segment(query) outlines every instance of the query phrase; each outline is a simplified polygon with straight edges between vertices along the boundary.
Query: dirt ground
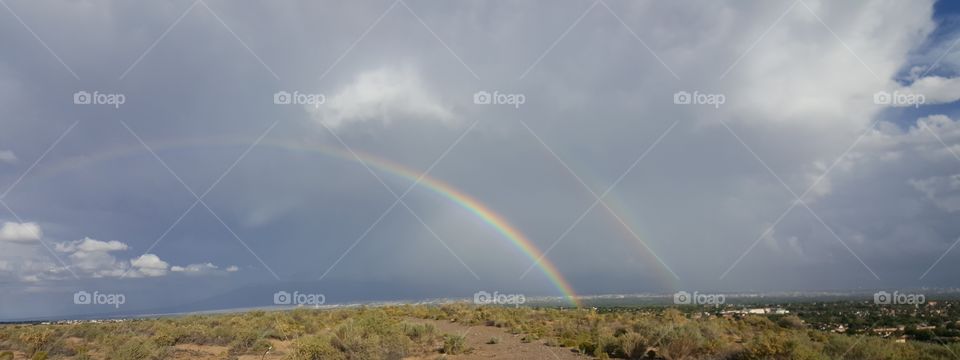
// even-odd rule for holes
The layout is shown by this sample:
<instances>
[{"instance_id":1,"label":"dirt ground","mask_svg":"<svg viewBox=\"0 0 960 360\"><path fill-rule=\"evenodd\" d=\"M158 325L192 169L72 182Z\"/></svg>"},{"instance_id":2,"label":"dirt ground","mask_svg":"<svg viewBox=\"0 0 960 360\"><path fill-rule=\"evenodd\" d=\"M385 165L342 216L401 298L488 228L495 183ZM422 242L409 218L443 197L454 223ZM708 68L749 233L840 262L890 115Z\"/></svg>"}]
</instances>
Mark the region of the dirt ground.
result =
<instances>
[{"instance_id":1,"label":"dirt ground","mask_svg":"<svg viewBox=\"0 0 960 360\"><path fill-rule=\"evenodd\" d=\"M525 343L521 341L523 335L513 335L500 328L480 325L472 326L446 321L415 319L406 319L412 323L431 323L441 332L449 334L465 336L468 348L472 349L471 353L459 355L432 355L425 358L410 358L414 359L435 359L439 358L471 360L478 359L517 359L548 360L565 360L572 359L585 360L590 358L573 352L569 348L551 347L544 344L542 340ZM487 344L492 337L500 340L495 344Z\"/></svg>"}]
</instances>

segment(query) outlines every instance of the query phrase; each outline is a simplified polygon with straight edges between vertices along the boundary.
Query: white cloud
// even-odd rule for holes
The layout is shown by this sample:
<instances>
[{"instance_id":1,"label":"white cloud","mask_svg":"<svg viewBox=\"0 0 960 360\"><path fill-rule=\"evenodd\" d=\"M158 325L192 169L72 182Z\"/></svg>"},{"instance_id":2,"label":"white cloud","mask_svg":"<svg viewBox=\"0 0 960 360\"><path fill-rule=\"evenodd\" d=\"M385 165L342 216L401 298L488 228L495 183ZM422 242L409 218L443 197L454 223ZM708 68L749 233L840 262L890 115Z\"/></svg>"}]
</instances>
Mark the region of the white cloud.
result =
<instances>
[{"instance_id":1,"label":"white cloud","mask_svg":"<svg viewBox=\"0 0 960 360\"><path fill-rule=\"evenodd\" d=\"M952 213L960 210L960 174L945 176L935 176L924 179L910 179L909 184L922 193L937 206L944 210Z\"/></svg>"},{"instance_id":2,"label":"white cloud","mask_svg":"<svg viewBox=\"0 0 960 360\"><path fill-rule=\"evenodd\" d=\"M0 241L23 242L30 242L39 240L42 235L42 231L38 224L31 222L24 223L6 222L0 228Z\"/></svg>"},{"instance_id":3,"label":"white cloud","mask_svg":"<svg viewBox=\"0 0 960 360\"><path fill-rule=\"evenodd\" d=\"M949 103L960 100L960 78L948 78L937 76L930 76L922 78L916 80L909 85L899 89L896 91L906 94L922 95L924 100L924 105L931 105ZM901 106L907 106L907 104L901 104Z\"/></svg>"},{"instance_id":4,"label":"white cloud","mask_svg":"<svg viewBox=\"0 0 960 360\"><path fill-rule=\"evenodd\" d=\"M67 254L61 259L66 263L66 267L53 261L43 250L35 240L40 232L40 227L34 223L17 224L7 222L0 231L0 239L19 242L24 245L16 248L12 247L5 249L4 256L0 256L0 278L18 279L25 282L33 282L45 280L60 280L72 278L73 274L79 277L104 278L110 277L119 278L138 278L166 276L170 272L188 273L192 275L208 275L235 271L233 265L225 271L220 271L218 267L210 263L171 267L169 263L155 254L144 254L128 261L119 260L115 253L129 250L129 245L119 241L103 241L86 237L80 240L55 243L54 248L57 252Z\"/></svg>"},{"instance_id":5,"label":"white cloud","mask_svg":"<svg viewBox=\"0 0 960 360\"><path fill-rule=\"evenodd\" d=\"M951 236L942 237L938 232L951 233L951 214L960 211L960 162L940 140L948 145L953 144L953 152L960 153L960 122L943 115L932 115L916 120L916 124L905 128L891 123L884 123L875 131L867 134L863 139L828 176L831 183L831 192L816 198L813 208L851 248L871 266L879 266L877 260L870 261L871 255L889 259L913 255L936 259L956 238ZM795 235L804 245L804 254L813 259L826 256L847 256L848 249L839 248L832 254L819 244L822 240L829 245L832 235L825 229L811 228L809 224L817 224L816 219L801 214L793 213L778 225L778 241L786 241Z\"/></svg>"},{"instance_id":6,"label":"white cloud","mask_svg":"<svg viewBox=\"0 0 960 360\"><path fill-rule=\"evenodd\" d=\"M75 252L106 252L127 250L128 246L122 242L116 241L103 241L92 239L88 237L83 239L70 242L56 244L55 247L57 251L72 253Z\"/></svg>"},{"instance_id":7,"label":"white cloud","mask_svg":"<svg viewBox=\"0 0 960 360\"><path fill-rule=\"evenodd\" d=\"M16 163L18 160L17 156L12 151L6 150L0 150L0 163Z\"/></svg>"},{"instance_id":8,"label":"white cloud","mask_svg":"<svg viewBox=\"0 0 960 360\"><path fill-rule=\"evenodd\" d=\"M331 127L336 127L352 122L380 121L387 123L397 119L406 117L445 122L453 120L454 116L450 109L442 104L438 98L427 90L417 72L411 69L382 68L362 73L351 83L332 96L328 96L324 105L306 107L316 119Z\"/></svg>"},{"instance_id":9,"label":"white cloud","mask_svg":"<svg viewBox=\"0 0 960 360\"><path fill-rule=\"evenodd\" d=\"M196 264L192 264L185 266L175 266L171 267L170 271L180 273L187 275L213 275L230 273L239 271L239 267L232 265L225 269L221 269L217 266L208 262L209 263Z\"/></svg>"},{"instance_id":10,"label":"white cloud","mask_svg":"<svg viewBox=\"0 0 960 360\"><path fill-rule=\"evenodd\" d=\"M960 161L954 154L960 154L960 122L956 121L945 115L931 115L916 120L916 124L905 129L889 124L870 134L864 138L861 146L850 154L851 162L861 162L869 160L890 162L900 160L921 160L925 162L942 161L955 162Z\"/></svg>"},{"instance_id":11,"label":"white cloud","mask_svg":"<svg viewBox=\"0 0 960 360\"><path fill-rule=\"evenodd\" d=\"M129 268L129 264L119 260L110 253L129 249L127 245L118 241L103 241L92 239L87 237L81 240L55 244L55 249L60 252L68 253L69 267L76 273L89 275L93 277L115 277L122 276Z\"/></svg>"},{"instance_id":12,"label":"white cloud","mask_svg":"<svg viewBox=\"0 0 960 360\"><path fill-rule=\"evenodd\" d=\"M188 265L184 267L179 266L175 266L170 270L174 272L197 273L216 270L219 268L211 263L207 263L203 264L194 264Z\"/></svg>"},{"instance_id":13,"label":"white cloud","mask_svg":"<svg viewBox=\"0 0 960 360\"><path fill-rule=\"evenodd\" d=\"M135 272L139 275L150 277L162 276L166 275L169 267L168 263L162 260L156 254L145 254L130 261L131 265L135 270L130 272Z\"/></svg>"},{"instance_id":14,"label":"white cloud","mask_svg":"<svg viewBox=\"0 0 960 360\"><path fill-rule=\"evenodd\" d=\"M679 233L650 239L652 246L665 248L664 258L683 273L712 275L734 261L794 198L714 120L721 116L796 193L803 193L884 109L873 104L873 93L898 86L892 80L907 63L907 58L935 25L930 16L933 1L842 1L808 0L783 14L790 2L626 2L610 5L681 78L677 80L608 12L593 10L522 82L513 82L542 52L583 9L570 4L538 9L505 1L484 9L495 31L476 34L453 21L432 24L450 45L494 87L519 86L540 98L521 112L503 113L505 117L522 116L582 176L597 175L596 184L607 186L672 119L683 121L638 168L650 173L650 182L625 180L617 189L640 194L626 200L635 210L664 208L662 221L641 218L655 235L660 227ZM950 155L926 130L902 132L886 130L870 135L804 199L843 237L887 224L911 222L909 210L934 203L918 187L942 195L957 169ZM443 101L449 93L462 100L478 88L451 55L415 24L429 45L422 49L378 43L378 33L393 41L406 33L372 32L365 42L372 53L354 53L335 70L360 75L327 90L327 104L311 111L315 120L334 127L416 119L440 122L456 117ZM535 162L519 163L521 156L492 158L498 149L515 150L529 144L542 151L517 121L503 121L505 141L476 140L474 147L457 147L463 162L479 175L529 165L529 172L516 178L537 178L547 175ZM812 259L821 254L816 247L840 245L798 206L775 231L782 249L799 243ZM490 206L517 214L513 220L533 237L549 236L557 224L541 225L522 215L529 196L514 196L509 182L463 183L494 203ZM414 155L418 144L429 150L440 138L385 139L398 132L355 139L360 149L373 142L398 160L421 160ZM722 109L672 106L668 96L679 89L723 92L728 102ZM954 79L923 78L909 86L929 93L930 101L951 101L956 96ZM532 8L559 22L530 22L528 18L495 16ZM391 63L396 59L408 60L424 70L421 74L403 69L370 67L371 62ZM577 257L575 240L566 240L554 255L560 264ZM710 205L723 203L730 198L745 204L724 213L709 213ZM540 205L543 218L560 218L565 207ZM570 179L563 173L554 181L543 181L543 193L558 198L552 186ZM684 132L692 118L715 125L713 129ZM768 259L754 252L745 261L792 261L790 254ZM453 184L483 176L457 178L461 167L451 166L447 175ZM913 221L945 234L951 223ZM688 219L705 219L703 226L677 226ZM945 128L936 130L950 145L957 143ZM662 198L641 195L643 189L657 189ZM279 215L257 213L255 224ZM170 129L196 129L171 120ZM231 73L218 69L206 69L224 79ZM837 258L856 264L843 248ZM493 108L478 108L479 117L489 117ZM189 265L172 267L169 272L186 273ZM691 248L702 249L706 257L687 254ZM936 51L928 64L946 52L946 46ZM592 250L603 249L599 243L583 241ZM581 269L574 263L563 268L574 273ZM186 159L185 168L205 165ZM901 194L912 203L890 201ZM716 237L716 244L696 241ZM102 178L125 179L118 173ZM155 77L177 76L157 71ZM290 68L291 74L311 70ZM718 79L736 61L723 80ZM666 183L652 175L662 173Z\"/></svg>"},{"instance_id":15,"label":"white cloud","mask_svg":"<svg viewBox=\"0 0 960 360\"><path fill-rule=\"evenodd\" d=\"M731 118L761 126L777 123L787 123L835 132L834 136L861 130L880 109L873 103L873 93L892 87L890 78L903 66L901 59L934 28L929 9L919 4L884 1L862 2L852 6L825 1L806 1L806 6L796 6L777 23L755 47L749 48L771 24L752 21L738 28L744 35L723 43L708 43L720 56L702 59L709 64L722 57L731 65L741 53L743 58L732 67L722 80L714 82L719 76L711 65L695 77L707 89L715 87L726 91ZM757 13L745 12L722 18L731 21L757 17ZM783 14L783 7L770 6L762 17ZM832 28L827 31L820 19Z\"/></svg>"}]
</instances>

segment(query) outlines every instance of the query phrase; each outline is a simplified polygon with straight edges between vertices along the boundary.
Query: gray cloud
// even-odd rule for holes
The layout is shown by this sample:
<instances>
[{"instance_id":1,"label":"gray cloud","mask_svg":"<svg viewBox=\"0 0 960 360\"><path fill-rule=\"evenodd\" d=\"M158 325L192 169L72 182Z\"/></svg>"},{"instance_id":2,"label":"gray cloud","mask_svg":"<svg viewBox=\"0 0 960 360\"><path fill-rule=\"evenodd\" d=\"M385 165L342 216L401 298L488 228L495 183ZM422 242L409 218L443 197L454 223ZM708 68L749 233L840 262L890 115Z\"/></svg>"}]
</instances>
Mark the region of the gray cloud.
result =
<instances>
[{"instance_id":1,"label":"gray cloud","mask_svg":"<svg viewBox=\"0 0 960 360\"><path fill-rule=\"evenodd\" d=\"M0 167L0 184L11 184L69 128L77 124L3 199L23 220L0 212L0 222L43 224L43 239L65 245L87 233L99 239L123 239L124 249L62 255L90 273L133 270L138 276L105 284L130 291L168 280L197 300L253 284L281 281L315 281L329 269L324 281L395 283L380 290L387 297L423 285L450 296L481 286L512 288L540 294L557 294L542 273L519 279L533 261L480 217L424 184L403 199L428 228L400 204L357 241L396 199L339 141L363 156L394 194L401 195L421 171L485 204L529 238L582 293L662 291L681 286L728 289L794 289L899 286L954 286L955 265L946 260L918 279L960 234L954 219L958 144L952 55L945 56L934 73L923 73L954 40L949 36L933 40L932 2L874 1L858 2L748 3L622 2L556 4L552 2L400 3L293 2L266 6L209 1L190 8L192 1L142 4L108 1L65 3L61 12L25 1L10 5L62 61L63 65L16 21L0 23L0 36L14 50L0 61L0 103L10 115L0 119L0 148L15 152L19 162ZM65 291L88 283L63 273L26 284L11 274L7 285L17 293L0 302L26 304L22 313L0 313L4 317L72 310L31 300L29 289ZM62 267L47 250L22 242L5 242L0 272L30 274ZM919 91L940 105L910 109L874 103L879 91ZM125 94L123 106L75 105L71 96L78 91ZM277 91L326 95L322 106L274 105ZM673 93L722 94L726 100L720 107L674 104ZM523 105L474 104L474 93L523 94ZM161 273L232 273L212 288L203 277L155 276ZM627 173L627 169L676 122L676 126ZM622 175L603 203L583 214ZM161 303L159 299L136 304L146 309ZM185 185L205 200L199 205ZM249 148L277 120L277 126Z\"/></svg>"},{"instance_id":2,"label":"gray cloud","mask_svg":"<svg viewBox=\"0 0 960 360\"><path fill-rule=\"evenodd\" d=\"M0 151L0 162L7 163L15 163L19 160L18 159L15 154L11 151L7 150L2 150L4 151Z\"/></svg>"}]
</instances>

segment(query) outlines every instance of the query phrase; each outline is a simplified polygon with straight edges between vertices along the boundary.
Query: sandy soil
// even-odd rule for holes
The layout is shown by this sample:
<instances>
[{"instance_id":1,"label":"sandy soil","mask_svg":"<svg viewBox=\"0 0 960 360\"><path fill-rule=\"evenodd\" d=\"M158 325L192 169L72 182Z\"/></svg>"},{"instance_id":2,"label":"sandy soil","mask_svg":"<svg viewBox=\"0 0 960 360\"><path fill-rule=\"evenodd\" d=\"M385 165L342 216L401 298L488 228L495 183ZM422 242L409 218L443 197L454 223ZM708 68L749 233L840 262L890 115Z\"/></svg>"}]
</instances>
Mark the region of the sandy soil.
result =
<instances>
[{"instance_id":1,"label":"sandy soil","mask_svg":"<svg viewBox=\"0 0 960 360\"><path fill-rule=\"evenodd\" d=\"M435 359L439 358L471 360L476 359L503 359L566 360L571 359L586 360L591 358L573 352L568 348L546 346L542 341L535 341L527 343L521 342L523 335L513 335L500 328L480 325L472 326L446 321L415 319L406 319L412 323L430 323L437 327L440 332L457 335L465 336L468 347L473 350L468 354L458 355L433 355L423 358L410 358L414 359ZM498 343L493 344L486 343L492 338L499 338Z\"/></svg>"}]
</instances>

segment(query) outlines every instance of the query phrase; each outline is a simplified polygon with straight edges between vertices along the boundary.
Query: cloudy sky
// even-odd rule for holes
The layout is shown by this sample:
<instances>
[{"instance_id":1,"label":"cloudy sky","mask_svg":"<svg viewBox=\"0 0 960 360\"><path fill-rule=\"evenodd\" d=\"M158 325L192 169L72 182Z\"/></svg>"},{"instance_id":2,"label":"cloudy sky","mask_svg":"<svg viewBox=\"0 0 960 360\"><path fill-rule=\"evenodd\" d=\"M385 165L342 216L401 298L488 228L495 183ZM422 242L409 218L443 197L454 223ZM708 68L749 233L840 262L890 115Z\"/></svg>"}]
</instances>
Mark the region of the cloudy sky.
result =
<instances>
[{"instance_id":1,"label":"cloudy sky","mask_svg":"<svg viewBox=\"0 0 960 360\"><path fill-rule=\"evenodd\" d=\"M124 294L130 312L179 306L262 285L297 291L293 284L314 284L329 302L441 296L468 297L478 290L561 295L541 266L552 263L578 294L649 292L957 287L960 198L960 54L957 9L934 1L563 1L298 1L245 3L211 0L139 2L83 0L44 4L20 0L3 0L0 15L0 284L0 319L101 312L105 309L73 304L77 291ZM532 257L496 227L507 223L538 250ZM498 223L462 203L465 195L503 221Z\"/></svg>"}]
</instances>

